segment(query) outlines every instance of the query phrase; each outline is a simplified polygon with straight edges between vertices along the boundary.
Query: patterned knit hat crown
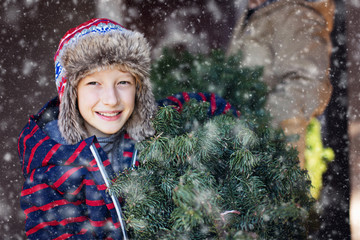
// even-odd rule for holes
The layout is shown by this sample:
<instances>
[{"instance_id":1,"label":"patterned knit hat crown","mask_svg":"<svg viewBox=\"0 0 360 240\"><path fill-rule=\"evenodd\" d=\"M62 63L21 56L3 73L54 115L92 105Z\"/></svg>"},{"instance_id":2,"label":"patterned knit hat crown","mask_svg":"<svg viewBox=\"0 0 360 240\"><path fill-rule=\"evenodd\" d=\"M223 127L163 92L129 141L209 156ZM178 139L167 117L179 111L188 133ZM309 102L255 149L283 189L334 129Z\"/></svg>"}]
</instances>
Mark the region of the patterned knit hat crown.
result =
<instances>
[{"instance_id":1,"label":"patterned knit hat crown","mask_svg":"<svg viewBox=\"0 0 360 240\"><path fill-rule=\"evenodd\" d=\"M152 116L156 110L156 106L151 89L151 84L149 79L150 65L150 47L147 41L142 34L126 29L119 24L111 20L101 18L90 20L68 31L61 40L57 51L54 58L55 64L55 78L60 102L59 127L61 133L65 139L70 144L74 144L87 137L86 130L83 123L83 119L80 114L77 107L77 85L80 80L88 75L100 70L114 68L121 66L125 67L131 74L136 75L141 82L141 88L137 89L134 112L123 128L125 129L134 140L142 140L146 137L151 136L154 132L150 122Z\"/></svg>"},{"instance_id":2,"label":"patterned knit hat crown","mask_svg":"<svg viewBox=\"0 0 360 240\"><path fill-rule=\"evenodd\" d=\"M62 97L67 80L60 56L62 55L64 49L66 49L67 45L72 45L79 39L83 37L88 34L93 33L103 34L108 33L112 31L129 31L123 27L119 24L111 20L107 19L92 19L76 27L69 30L60 41L57 51L54 57L55 65L55 79L58 92L60 100Z\"/></svg>"}]
</instances>

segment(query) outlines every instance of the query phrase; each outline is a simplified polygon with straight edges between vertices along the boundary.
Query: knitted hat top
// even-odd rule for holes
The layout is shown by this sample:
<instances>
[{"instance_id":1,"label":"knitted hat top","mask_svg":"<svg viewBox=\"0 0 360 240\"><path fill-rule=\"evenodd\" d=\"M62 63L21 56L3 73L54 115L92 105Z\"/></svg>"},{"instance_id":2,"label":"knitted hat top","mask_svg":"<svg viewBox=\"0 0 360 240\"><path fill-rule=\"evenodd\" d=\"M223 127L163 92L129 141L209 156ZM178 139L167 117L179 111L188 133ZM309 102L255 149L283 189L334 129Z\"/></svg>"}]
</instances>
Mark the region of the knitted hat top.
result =
<instances>
[{"instance_id":1,"label":"knitted hat top","mask_svg":"<svg viewBox=\"0 0 360 240\"><path fill-rule=\"evenodd\" d=\"M61 40L57 51L54 58L55 64L55 79L60 101L59 128L62 135L69 144L74 144L87 137L88 137L83 123L83 119L80 114L77 107L77 85L80 80L90 74L103 69L114 68L121 65L132 74L136 75L141 82L141 88L137 88L135 107L134 112L125 125L124 128L134 140L143 140L146 136L151 136L154 132L150 122L152 116L156 110L156 106L152 92L149 78L150 64L150 47L147 41L142 34L126 29L119 24L109 19L93 19L82 24L75 28L69 30Z\"/></svg>"}]
</instances>

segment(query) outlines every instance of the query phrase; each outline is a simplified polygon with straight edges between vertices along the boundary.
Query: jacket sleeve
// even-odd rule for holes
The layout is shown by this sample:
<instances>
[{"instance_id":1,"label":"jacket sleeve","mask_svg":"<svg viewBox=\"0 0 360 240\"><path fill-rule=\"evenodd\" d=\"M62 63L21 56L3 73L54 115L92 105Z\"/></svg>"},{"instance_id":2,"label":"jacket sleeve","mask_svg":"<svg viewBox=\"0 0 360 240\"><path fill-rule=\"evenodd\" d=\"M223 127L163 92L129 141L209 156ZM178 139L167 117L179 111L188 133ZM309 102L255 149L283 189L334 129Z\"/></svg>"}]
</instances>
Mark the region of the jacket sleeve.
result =
<instances>
[{"instance_id":1,"label":"jacket sleeve","mask_svg":"<svg viewBox=\"0 0 360 240\"><path fill-rule=\"evenodd\" d=\"M213 93L196 93L180 92L182 93L175 94L159 101L158 102L159 106L168 105L174 105L178 111L181 111L184 103L194 99L198 101L209 102L210 106L209 105L208 116L214 116L227 113L227 112L231 112L235 117L240 117L240 112L233 107L229 102Z\"/></svg>"}]
</instances>

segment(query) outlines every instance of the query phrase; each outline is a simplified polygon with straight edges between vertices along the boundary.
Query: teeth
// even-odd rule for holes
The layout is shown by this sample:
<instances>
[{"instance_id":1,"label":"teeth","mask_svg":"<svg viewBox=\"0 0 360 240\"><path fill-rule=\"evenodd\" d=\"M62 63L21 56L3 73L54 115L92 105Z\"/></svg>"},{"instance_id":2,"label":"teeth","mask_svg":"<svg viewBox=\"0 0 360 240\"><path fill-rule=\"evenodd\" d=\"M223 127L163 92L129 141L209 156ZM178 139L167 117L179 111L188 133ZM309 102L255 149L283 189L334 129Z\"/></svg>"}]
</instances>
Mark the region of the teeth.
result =
<instances>
[{"instance_id":1,"label":"teeth","mask_svg":"<svg viewBox=\"0 0 360 240\"><path fill-rule=\"evenodd\" d=\"M100 115L108 117L112 117L115 116L119 114L119 112L115 113L101 113L99 112Z\"/></svg>"}]
</instances>

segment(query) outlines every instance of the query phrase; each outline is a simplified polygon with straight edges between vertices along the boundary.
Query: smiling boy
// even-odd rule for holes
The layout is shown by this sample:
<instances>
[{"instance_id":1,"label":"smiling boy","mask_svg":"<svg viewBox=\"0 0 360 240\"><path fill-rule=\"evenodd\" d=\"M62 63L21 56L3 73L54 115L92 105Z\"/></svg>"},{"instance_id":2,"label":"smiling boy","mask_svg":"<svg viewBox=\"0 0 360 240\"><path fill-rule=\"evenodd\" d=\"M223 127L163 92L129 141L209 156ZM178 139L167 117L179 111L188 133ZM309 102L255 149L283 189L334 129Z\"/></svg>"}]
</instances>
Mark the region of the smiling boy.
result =
<instances>
[{"instance_id":1,"label":"smiling boy","mask_svg":"<svg viewBox=\"0 0 360 240\"><path fill-rule=\"evenodd\" d=\"M156 112L157 107L152 92L149 78L150 64L150 48L147 41L142 34L125 29L119 24L108 19L92 19L68 31L61 40L55 56L55 79L59 96L45 105L36 116L31 116L28 123L20 134L18 149L25 181L20 200L22 209L26 215L26 233L28 239L123 239L126 235L118 209L120 205L106 190L108 178L112 178L118 173L137 164L136 158L135 141L140 141L154 134L150 119Z\"/></svg>"}]
</instances>

